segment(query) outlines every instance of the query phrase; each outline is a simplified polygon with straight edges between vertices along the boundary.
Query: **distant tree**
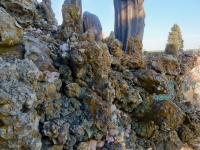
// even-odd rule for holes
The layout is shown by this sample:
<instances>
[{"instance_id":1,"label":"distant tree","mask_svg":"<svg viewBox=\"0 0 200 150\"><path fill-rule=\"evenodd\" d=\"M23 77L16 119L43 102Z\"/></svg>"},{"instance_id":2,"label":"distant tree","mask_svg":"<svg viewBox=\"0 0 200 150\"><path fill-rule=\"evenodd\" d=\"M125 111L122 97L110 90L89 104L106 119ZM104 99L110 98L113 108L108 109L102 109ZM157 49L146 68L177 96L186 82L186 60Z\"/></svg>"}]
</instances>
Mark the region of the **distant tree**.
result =
<instances>
[{"instance_id":1,"label":"distant tree","mask_svg":"<svg viewBox=\"0 0 200 150\"><path fill-rule=\"evenodd\" d=\"M183 50L184 44L184 39L183 41L182 36L180 28L177 24L174 24L172 28L171 27L171 32L169 32L168 40L168 44L176 44L178 46L178 50Z\"/></svg>"}]
</instances>

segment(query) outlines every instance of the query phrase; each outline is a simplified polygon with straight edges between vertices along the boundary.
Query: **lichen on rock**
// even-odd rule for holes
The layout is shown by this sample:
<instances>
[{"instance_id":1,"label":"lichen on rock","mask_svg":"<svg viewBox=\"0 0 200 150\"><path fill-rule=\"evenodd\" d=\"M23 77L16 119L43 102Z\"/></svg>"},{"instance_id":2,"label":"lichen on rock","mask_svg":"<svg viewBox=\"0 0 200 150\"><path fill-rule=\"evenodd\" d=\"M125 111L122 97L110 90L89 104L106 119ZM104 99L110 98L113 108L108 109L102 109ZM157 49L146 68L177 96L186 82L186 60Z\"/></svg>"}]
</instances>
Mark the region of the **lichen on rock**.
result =
<instances>
[{"instance_id":1,"label":"lichen on rock","mask_svg":"<svg viewBox=\"0 0 200 150\"><path fill-rule=\"evenodd\" d=\"M0 5L0 21L1 38L0 47L10 51L1 53L0 62L0 149L5 150L71 150L76 149L101 150L157 150L180 150L186 147L195 149L199 147L200 139L199 135L200 125L200 98L199 94L200 84L200 51L179 52L179 56L175 57L167 54L142 52L143 45L141 39L137 36L127 39L127 52L122 51L122 42L115 38L114 32L111 32L110 36L100 41L95 41L95 34L90 31L81 34L81 0L66 0L62 6L63 22L62 26L57 26L50 4L50 0L43 0L42 4L34 0L15 1L9 0L1 0ZM18 20L19 24L14 21Z\"/></svg>"}]
</instances>

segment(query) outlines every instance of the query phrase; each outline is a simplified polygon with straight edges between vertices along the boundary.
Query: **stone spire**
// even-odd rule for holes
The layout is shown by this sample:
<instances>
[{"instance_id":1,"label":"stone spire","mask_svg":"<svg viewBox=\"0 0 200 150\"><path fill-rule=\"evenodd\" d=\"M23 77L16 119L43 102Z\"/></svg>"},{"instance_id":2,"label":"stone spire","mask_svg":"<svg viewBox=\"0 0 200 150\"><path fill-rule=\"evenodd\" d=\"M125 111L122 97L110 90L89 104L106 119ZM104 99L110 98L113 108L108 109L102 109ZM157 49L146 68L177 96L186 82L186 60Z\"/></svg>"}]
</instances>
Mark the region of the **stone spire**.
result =
<instances>
[{"instance_id":1,"label":"stone spire","mask_svg":"<svg viewBox=\"0 0 200 150\"><path fill-rule=\"evenodd\" d=\"M95 37L96 42L97 41L99 41L103 38L102 35L102 28L101 23L98 17L95 15L87 11L85 13L84 11L83 18L83 32L89 31L93 33L94 33Z\"/></svg>"},{"instance_id":2,"label":"stone spire","mask_svg":"<svg viewBox=\"0 0 200 150\"><path fill-rule=\"evenodd\" d=\"M82 0L65 0L64 3L65 4L72 4L76 6L78 6L81 11L81 15L82 13Z\"/></svg>"},{"instance_id":3,"label":"stone spire","mask_svg":"<svg viewBox=\"0 0 200 150\"><path fill-rule=\"evenodd\" d=\"M127 45L127 41L128 41L130 37L137 35L139 36L142 41L143 37L143 36L145 24L144 19L145 21L145 12L143 6L143 4L144 0L114 0L115 19L114 29L116 38L122 42L123 44L123 49L125 52Z\"/></svg>"}]
</instances>

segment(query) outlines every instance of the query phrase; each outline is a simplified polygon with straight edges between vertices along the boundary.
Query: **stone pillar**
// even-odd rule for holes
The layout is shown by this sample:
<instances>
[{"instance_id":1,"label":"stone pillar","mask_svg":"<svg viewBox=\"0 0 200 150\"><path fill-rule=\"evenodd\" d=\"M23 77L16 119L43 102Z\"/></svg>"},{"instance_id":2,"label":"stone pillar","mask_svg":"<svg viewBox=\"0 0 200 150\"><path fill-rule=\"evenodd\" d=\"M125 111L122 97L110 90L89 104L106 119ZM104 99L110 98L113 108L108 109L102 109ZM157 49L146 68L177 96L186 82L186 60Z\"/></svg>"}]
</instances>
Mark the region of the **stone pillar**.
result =
<instances>
[{"instance_id":1,"label":"stone pillar","mask_svg":"<svg viewBox=\"0 0 200 150\"><path fill-rule=\"evenodd\" d=\"M69 4L67 5L72 4L76 6L79 7L81 15L82 18L82 0L65 0L64 3L65 4ZM81 32L80 30L79 34L83 33L83 29L81 29ZM83 26L83 22L81 22L81 27L82 25ZM82 20L82 19L81 18L81 20ZM82 28L83 28L83 27L82 27Z\"/></svg>"},{"instance_id":2,"label":"stone pillar","mask_svg":"<svg viewBox=\"0 0 200 150\"><path fill-rule=\"evenodd\" d=\"M144 0L114 0L115 19L114 29L116 38L122 42L123 44L123 51L125 51L127 47L127 41L128 41L130 37L137 35L140 36L141 41L143 38L144 28L145 24L144 22L145 16L145 12L143 6L143 4Z\"/></svg>"},{"instance_id":3,"label":"stone pillar","mask_svg":"<svg viewBox=\"0 0 200 150\"><path fill-rule=\"evenodd\" d=\"M55 15L51 6L52 2L51 4L51 0L42 0L41 4L40 4L43 9L43 11L45 15L45 17L49 24L54 25L56 25L57 27L58 23L55 17Z\"/></svg>"},{"instance_id":4,"label":"stone pillar","mask_svg":"<svg viewBox=\"0 0 200 150\"><path fill-rule=\"evenodd\" d=\"M78 7L79 7L80 10L82 15L82 0L65 0L64 3L65 4L72 4Z\"/></svg>"},{"instance_id":5,"label":"stone pillar","mask_svg":"<svg viewBox=\"0 0 200 150\"><path fill-rule=\"evenodd\" d=\"M103 38L102 33L102 28L101 23L98 17L95 15L87 11L85 13L84 11L83 18L83 32L89 31L93 33L94 33L95 37L96 42L97 41L99 41Z\"/></svg>"}]
</instances>

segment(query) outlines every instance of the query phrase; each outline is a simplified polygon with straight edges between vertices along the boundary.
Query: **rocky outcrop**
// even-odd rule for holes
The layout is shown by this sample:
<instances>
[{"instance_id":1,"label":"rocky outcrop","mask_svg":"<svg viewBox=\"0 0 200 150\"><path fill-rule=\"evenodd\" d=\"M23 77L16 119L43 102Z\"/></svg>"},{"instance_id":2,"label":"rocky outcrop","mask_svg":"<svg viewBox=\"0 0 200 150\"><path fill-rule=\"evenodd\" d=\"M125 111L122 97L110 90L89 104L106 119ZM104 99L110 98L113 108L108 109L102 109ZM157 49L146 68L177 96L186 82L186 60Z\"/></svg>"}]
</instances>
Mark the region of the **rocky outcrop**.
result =
<instances>
[{"instance_id":1,"label":"rocky outcrop","mask_svg":"<svg viewBox=\"0 0 200 150\"><path fill-rule=\"evenodd\" d=\"M51 6L51 0L43 0L40 4L44 12L46 20L47 20L48 24L53 25L58 25L57 21L55 17L55 15Z\"/></svg>"},{"instance_id":2,"label":"rocky outcrop","mask_svg":"<svg viewBox=\"0 0 200 150\"><path fill-rule=\"evenodd\" d=\"M142 0L120 1L114 0L115 18L114 30L116 38L116 39L120 40L123 44L123 51L126 51L127 47L127 41L128 41L130 37L138 35L142 41L143 37L144 29L145 25L144 20L146 15L144 10L143 5L144 0Z\"/></svg>"},{"instance_id":3,"label":"rocky outcrop","mask_svg":"<svg viewBox=\"0 0 200 150\"><path fill-rule=\"evenodd\" d=\"M138 86L142 87L143 88L151 94L155 93L158 94L167 94L165 93L169 92L169 83L168 79L164 76L161 76L163 75L157 73L153 70L147 70L141 69L143 70L139 70L135 72L135 77L136 77L133 82Z\"/></svg>"},{"instance_id":4,"label":"rocky outcrop","mask_svg":"<svg viewBox=\"0 0 200 150\"><path fill-rule=\"evenodd\" d=\"M36 65L41 71L45 71L47 70L53 72L51 71L56 71L56 70L53 65L53 62L49 55L50 55L50 51L48 47L43 43L38 40L38 39L31 37L27 38L25 40L24 46L25 44L25 58L27 58L33 61Z\"/></svg>"},{"instance_id":5,"label":"rocky outcrop","mask_svg":"<svg viewBox=\"0 0 200 150\"><path fill-rule=\"evenodd\" d=\"M128 41L127 49L126 53L130 54L126 56L125 55L127 64L129 67L130 68L135 69L144 68L145 64L145 63L144 59L142 55L142 51L143 45L141 40L139 36L133 36L135 37L131 37Z\"/></svg>"},{"instance_id":6,"label":"rocky outcrop","mask_svg":"<svg viewBox=\"0 0 200 150\"><path fill-rule=\"evenodd\" d=\"M63 39L70 39L71 42L76 42L78 37L77 38L77 33L81 31L81 26L82 28L81 21L81 17L82 15L80 10L77 6L69 4L65 4L65 2L62 7L62 13L63 17L62 30L60 34L60 38Z\"/></svg>"},{"instance_id":7,"label":"rocky outcrop","mask_svg":"<svg viewBox=\"0 0 200 150\"><path fill-rule=\"evenodd\" d=\"M36 13L36 4L35 0L24 0L22 1L18 0L14 1L10 0L1 0L0 2L0 6L1 6L6 9L7 12L13 17L24 27L26 27L28 25L33 23L33 20Z\"/></svg>"},{"instance_id":8,"label":"rocky outcrop","mask_svg":"<svg viewBox=\"0 0 200 150\"><path fill-rule=\"evenodd\" d=\"M7 13L6 10L1 7L0 8L0 48L1 46L0 51L2 52L4 48L18 44L21 42L23 35L23 31L22 27L18 24L16 20Z\"/></svg>"},{"instance_id":9,"label":"rocky outcrop","mask_svg":"<svg viewBox=\"0 0 200 150\"><path fill-rule=\"evenodd\" d=\"M65 4L72 4L78 7L79 7L80 10L82 15L82 0L65 0L64 3Z\"/></svg>"},{"instance_id":10,"label":"rocky outcrop","mask_svg":"<svg viewBox=\"0 0 200 150\"><path fill-rule=\"evenodd\" d=\"M7 61L1 58L0 59L1 63L0 67L1 85L0 83L1 90L0 94L1 100L0 105L1 103L0 118L0 129L1 149L7 149L7 150L15 148L20 149L25 149L40 150L42 146L41 139L41 135L39 132L38 128L41 117L37 114L36 107L43 102L41 95L44 94L40 89L46 87L45 83L40 83L40 72L33 62L27 59L21 61L19 60Z\"/></svg>"},{"instance_id":11,"label":"rocky outcrop","mask_svg":"<svg viewBox=\"0 0 200 150\"><path fill-rule=\"evenodd\" d=\"M99 41L103 38L102 33L102 28L101 23L98 17L95 15L87 11L83 13L83 32L89 31L93 33L94 33L95 37L96 42L97 41Z\"/></svg>"},{"instance_id":12,"label":"rocky outcrop","mask_svg":"<svg viewBox=\"0 0 200 150\"><path fill-rule=\"evenodd\" d=\"M179 62L178 61L176 58L168 56L158 56L158 58L157 56L153 62L152 60L152 68L158 72L162 73L163 74L173 75L175 76L179 75L181 71Z\"/></svg>"},{"instance_id":13,"label":"rocky outcrop","mask_svg":"<svg viewBox=\"0 0 200 150\"><path fill-rule=\"evenodd\" d=\"M124 150L128 149L145 150L178 150L186 148L194 149L198 149L200 141L200 137L199 133L200 127L199 97L200 81L199 76L200 56L200 52L196 51L184 52L179 52L179 56L174 56L167 54L142 52L142 42L138 36L134 36L129 39L126 53L122 51L122 43L115 36L112 31L110 36L100 41L96 42L94 33L88 31L80 35L81 17L79 8L74 5L76 1L72 1L63 5L63 12L64 20L62 26L54 26L43 11L41 5L37 5L38 11L33 24L23 29L24 34L20 36L19 45L13 47L20 53L21 57L12 52L0 56L0 149L5 150L11 150L15 149L20 150L65 150L80 149L97 150L101 149L106 150ZM6 27L2 25L3 29L7 32L11 32ZM12 32L15 32L16 28L12 28ZM10 45L4 46L11 49Z\"/></svg>"},{"instance_id":14,"label":"rocky outcrop","mask_svg":"<svg viewBox=\"0 0 200 150\"><path fill-rule=\"evenodd\" d=\"M153 119L156 124L159 125L160 129L163 130L173 130L177 128L181 123L182 125L185 119L185 115L181 110L180 108L176 106L173 102L166 100L164 101L160 101L152 103L152 108L154 116L152 117L155 119Z\"/></svg>"}]
</instances>

